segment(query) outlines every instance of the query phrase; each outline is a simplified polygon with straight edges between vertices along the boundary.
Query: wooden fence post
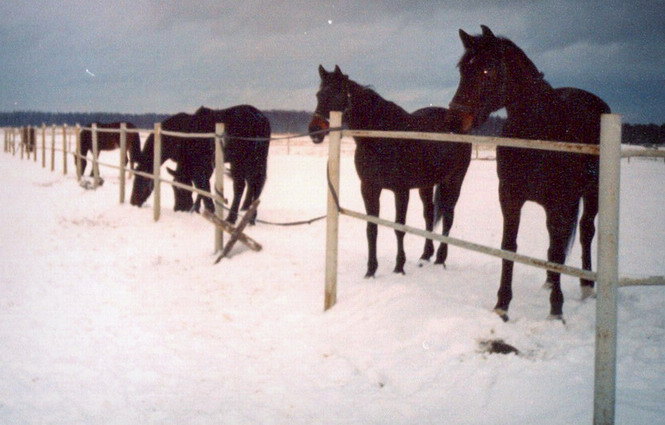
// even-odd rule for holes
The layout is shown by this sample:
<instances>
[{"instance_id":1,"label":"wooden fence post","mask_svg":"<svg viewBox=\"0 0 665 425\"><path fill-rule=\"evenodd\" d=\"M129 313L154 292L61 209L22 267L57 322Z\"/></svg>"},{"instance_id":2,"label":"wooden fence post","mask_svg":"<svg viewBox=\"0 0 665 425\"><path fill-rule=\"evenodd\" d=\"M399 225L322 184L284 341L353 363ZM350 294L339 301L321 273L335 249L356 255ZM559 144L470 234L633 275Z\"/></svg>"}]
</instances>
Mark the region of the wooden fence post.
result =
<instances>
[{"instance_id":1,"label":"wooden fence post","mask_svg":"<svg viewBox=\"0 0 665 425\"><path fill-rule=\"evenodd\" d=\"M98 162L97 162L99 154L98 136L97 127L97 123L92 123L91 128L92 150L92 163L91 163L93 174L93 188L97 188L100 182L100 174Z\"/></svg>"},{"instance_id":2,"label":"wooden fence post","mask_svg":"<svg viewBox=\"0 0 665 425\"><path fill-rule=\"evenodd\" d=\"M55 148L56 130L56 126L53 124L51 128L51 171L55 171Z\"/></svg>"},{"instance_id":3,"label":"wooden fence post","mask_svg":"<svg viewBox=\"0 0 665 425\"><path fill-rule=\"evenodd\" d=\"M598 266L596 314L594 405L594 425L611 425L615 423L616 382L617 316L618 258L619 216L621 146L621 116L614 114L603 114L601 118L600 147L598 241Z\"/></svg>"},{"instance_id":4,"label":"wooden fence post","mask_svg":"<svg viewBox=\"0 0 665 425\"><path fill-rule=\"evenodd\" d=\"M19 128L20 142L20 159L24 159L25 147L26 145L25 140L26 130L25 132L25 127L21 127Z\"/></svg>"},{"instance_id":5,"label":"wooden fence post","mask_svg":"<svg viewBox=\"0 0 665 425\"><path fill-rule=\"evenodd\" d=\"M161 166L161 151L162 146L161 127L161 123L154 123L154 151L153 162L154 160L153 169L154 180L153 201L153 215L154 221L158 221L160 217L161 199L161 180L160 176Z\"/></svg>"},{"instance_id":6,"label":"wooden fence post","mask_svg":"<svg viewBox=\"0 0 665 425\"><path fill-rule=\"evenodd\" d=\"M75 136L76 137L75 142L76 143L75 150L76 154L75 159L76 168L77 180L80 180L82 176L81 163L81 126L77 123L76 125Z\"/></svg>"},{"instance_id":7,"label":"wooden fence post","mask_svg":"<svg viewBox=\"0 0 665 425\"><path fill-rule=\"evenodd\" d=\"M216 123L215 128L215 136L214 140L215 146L215 176L214 193L221 199L215 202L215 214L219 219L223 220L224 178L224 156L223 145L224 141L223 136L225 129L225 123ZM215 230L215 253L219 253L222 252L224 246L223 239L223 230L217 226L214 226Z\"/></svg>"},{"instance_id":8,"label":"wooden fence post","mask_svg":"<svg viewBox=\"0 0 665 425\"><path fill-rule=\"evenodd\" d=\"M63 124L63 140L62 144L63 148L63 174L66 175L68 170L67 167L67 155L68 151L67 142L67 135L68 131L67 124Z\"/></svg>"},{"instance_id":9,"label":"wooden fence post","mask_svg":"<svg viewBox=\"0 0 665 425\"><path fill-rule=\"evenodd\" d=\"M120 172L119 176L120 180L119 189L119 203L122 204L125 202L125 191L126 165L125 160L127 156L127 148L126 146L127 142L126 123L120 123Z\"/></svg>"},{"instance_id":10,"label":"wooden fence post","mask_svg":"<svg viewBox=\"0 0 665 425\"><path fill-rule=\"evenodd\" d=\"M30 137L31 145L33 149L33 161L37 163L37 135L36 128L32 126L30 126Z\"/></svg>"},{"instance_id":11,"label":"wooden fence post","mask_svg":"<svg viewBox=\"0 0 665 425\"><path fill-rule=\"evenodd\" d=\"M46 127L45 123L42 123L41 129L42 137L42 168L46 168Z\"/></svg>"},{"instance_id":12,"label":"wooden fence post","mask_svg":"<svg viewBox=\"0 0 665 425\"><path fill-rule=\"evenodd\" d=\"M329 132L328 176L330 186L327 192L327 222L326 245L325 291L324 310L327 310L336 304L337 296L338 241L339 212L337 203L339 199L340 165L340 152L341 132L339 129L342 124L342 112L330 112L330 127L337 130Z\"/></svg>"}]
</instances>

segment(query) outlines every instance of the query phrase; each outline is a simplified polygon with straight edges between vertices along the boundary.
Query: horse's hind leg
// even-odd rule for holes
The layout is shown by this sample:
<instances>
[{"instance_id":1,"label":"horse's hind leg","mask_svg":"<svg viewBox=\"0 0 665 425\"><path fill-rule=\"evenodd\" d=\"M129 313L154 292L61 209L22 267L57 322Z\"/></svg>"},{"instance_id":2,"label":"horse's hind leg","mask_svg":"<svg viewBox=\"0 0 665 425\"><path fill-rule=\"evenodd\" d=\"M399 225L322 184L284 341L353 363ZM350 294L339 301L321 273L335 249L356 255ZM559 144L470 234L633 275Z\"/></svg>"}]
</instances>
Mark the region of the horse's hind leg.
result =
<instances>
[{"instance_id":1,"label":"horse's hind leg","mask_svg":"<svg viewBox=\"0 0 665 425\"><path fill-rule=\"evenodd\" d=\"M426 229L428 232L432 232L434 219L434 207L433 202L432 187L428 187L426 188L420 188L419 193L423 206L423 213L425 221ZM423 251L420 260L420 265L426 261L430 261L431 256L434 254L434 245L432 239L426 239Z\"/></svg>"},{"instance_id":2,"label":"horse's hind leg","mask_svg":"<svg viewBox=\"0 0 665 425\"><path fill-rule=\"evenodd\" d=\"M591 270L592 265L591 252L591 246L595 231L594 219L598 211L598 194L597 190L591 190L584 195L583 200L584 206L582 216L580 220L580 239L582 250L582 265L585 270ZM580 279L581 287L581 297L583 300L593 295L594 281L584 279Z\"/></svg>"},{"instance_id":3,"label":"horse's hind leg","mask_svg":"<svg viewBox=\"0 0 665 425\"><path fill-rule=\"evenodd\" d=\"M239 208L242 196L246 185L244 176L233 175L233 199L229 214L228 215L226 220L231 223L235 223L237 219L238 213Z\"/></svg>"},{"instance_id":4,"label":"horse's hind leg","mask_svg":"<svg viewBox=\"0 0 665 425\"><path fill-rule=\"evenodd\" d=\"M403 191L395 192L396 218L396 223L405 224L409 198L409 190L407 189ZM403 231L395 230L397 241L397 250L396 263L394 273L398 273L405 274L404 267L406 259L403 242L405 234Z\"/></svg>"},{"instance_id":5,"label":"horse's hind leg","mask_svg":"<svg viewBox=\"0 0 665 425\"><path fill-rule=\"evenodd\" d=\"M442 225L443 223L442 234L448 236L454 220L454 210L459 198L465 173L458 173L448 177L452 180L440 184L437 188L437 208L442 217ZM441 243L438 248L435 263L444 265L447 258L448 250L448 245L445 243Z\"/></svg>"},{"instance_id":6,"label":"horse's hind leg","mask_svg":"<svg viewBox=\"0 0 665 425\"><path fill-rule=\"evenodd\" d=\"M548 251L548 261L564 265L568 247L576 225L577 215L578 211L577 204L573 206L559 210L546 210L547 229L550 237L550 245ZM562 318L562 308L564 301L560 283L560 273L548 271L548 281L551 286L550 301L551 308L550 313L550 317L560 319Z\"/></svg>"},{"instance_id":7,"label":"horse's hind leg","mask_svg":"<svg viewBox=\"0 0 665 425\"><path fill-rule=\"evenodd\" d=\"M366 230L368 246L368 254L367 271L364 278L374 277L378 266L376 247L377 241L378 229L376 224L368 222ZM361 191L367 215L378 217L380 208L380 195L381 189L380 187L361 182Z\"/></svg>"}]
</instances>

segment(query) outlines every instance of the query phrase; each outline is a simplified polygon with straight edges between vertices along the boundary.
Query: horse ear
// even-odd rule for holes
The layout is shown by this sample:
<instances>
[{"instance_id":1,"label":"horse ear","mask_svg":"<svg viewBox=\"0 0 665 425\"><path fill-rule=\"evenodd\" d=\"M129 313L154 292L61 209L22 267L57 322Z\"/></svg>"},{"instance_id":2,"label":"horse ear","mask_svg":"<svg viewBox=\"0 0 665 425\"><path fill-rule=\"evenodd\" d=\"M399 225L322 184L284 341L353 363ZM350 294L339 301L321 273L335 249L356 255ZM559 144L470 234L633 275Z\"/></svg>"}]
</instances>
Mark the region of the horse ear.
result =
<instances>
[{"instance_id":1,"label":"horse ear","mask_svg":"<svg viewBox=\"0 0 665 425\"><path fill-rule=\"evenodd\" d=\"M324 69L322 65L319 65L319 72L320 76L322 79L325 78L328 74L326 70Z\"/></svg>"},{"instance_id":2,"label":"horse ear","mask_svg":"<svg viewBox=\"0 0 665 425\"><path fill-rule=\"evenodd\" d=\"M464 30L460 29L459 32L460 37L464 48L467 50L471 49L475 44L474 39L474 38L464 31Z\"/></svg>"},{"instance_id":3,"label":"horse ear","mask_svg":"<svg viewBox=\"0 0 665 425\"><path fill-rule=\"evenodd\" d=\"M342 74L342 72L339 66L337 65L335 65L334 73L337 74L343 75Z\"/></svg>"},{"instance_id":4,"label":"horse ear","mask_svg":"<svg viewBox=\"0 0 665 425\"><path fill-rule=\"evenodd\" d=\"M482 34L484 37L495 38L495 36L491 30L486 26L481 24Z\"/></svg>"}]
</instances>

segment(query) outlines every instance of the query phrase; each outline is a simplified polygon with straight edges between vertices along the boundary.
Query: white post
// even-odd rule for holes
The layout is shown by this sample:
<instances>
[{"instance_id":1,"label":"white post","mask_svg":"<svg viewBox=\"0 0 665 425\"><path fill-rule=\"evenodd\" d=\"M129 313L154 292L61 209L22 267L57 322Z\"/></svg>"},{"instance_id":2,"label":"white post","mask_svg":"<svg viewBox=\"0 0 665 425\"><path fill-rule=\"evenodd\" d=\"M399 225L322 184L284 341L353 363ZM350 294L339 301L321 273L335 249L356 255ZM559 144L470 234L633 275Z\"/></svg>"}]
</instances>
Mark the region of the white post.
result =
<instances>
[{"instance_id":1,"label":"white post","mask_svg":"<svg viewBox=\"0 0 665 425\"><path fill-rule=\"evenodd\" d=\"M337 202L335 196L339 199L340 165L340 151L341 133L338 129L329 133L328 176L330 188L327 192L327 222L326 245L325 291L324 310L328 310L336 304L337 296L338 242L339 214ZM330 126L337 129L341 127L342 121L342 112L330 112ZM331 191L331 187L335 191L335 195Z\"/></svg>"},{"instance_id":2,"label":"white post","mask_svg":"<svg viewBox=\"0 0 665 425\"><path fill-rule=\"evenodd\" d=\"M98 160L99 152L98 139L97 124L92 122L91 128L92 150L92 163L91 163L93 174L93 188L97 188L100 182L100 175L99 168L97 160Z\"/></svg>"},{"instance_id":3,"label":"white post","mask_svg":"<svg viewBox=\"0 0 665 425\"><path fill-rule=\"evenodd\" d=\"M46 168L46 127L45 123L43 123L41 128L42 132L42 168Z\"/></svg>"},{"instance_id":4,"label":"white post","mask_svg":"<svg viewBox=\"0 0 665 425\"><path fill-rule=\"evenodd\" d=\"M621 116L614 114L605 114L601 117L599 173L598 264L596 315L595 370L594 395L594 425L613 425L615 420L616 382L617 311L618 263L619 211L621 142Z\"/></svg>"},{"instance_id":5,"label":"white post","mask_svg":"<svg viewBox=\"0 0 665 425\"><path fill-rule=\"evenodd\" d=\"M161 199L161 190L160 192L161 182L160 174L161 166L161 152L162 148L161 131L161 123L154 123L154 149L153 162L154 160L153 169L154 179L153 208L153 215L154 221L158 221L160 217Z\"/></svg>"},{"instance_id":6,"label":"white post","mask_svg":"<svg viewBox=\"0 0 665 425\"><path fill-rule=\"evenodd\" d=\"M79 124L76 124L76 140L75 138L76 145L75 150L76 154L75 159L76 168L77 180L80 180L82 176L81 165L81 128Z\"/></svg>"},{"instance_id":7,"label":"white post","mask_svg":"<svg viewBox=\"0 0 665 425\"><path fill-rule=\"evenodd\" d=\"M66 175L67 173L67 155L68 151L67 142L68 129L67 124L63 124L63 140L62 144L63 148L63 174Z\"/></svg>"},{"instance_id":8,"label":"white post","mask_svg":"<svg viewBox=\"0 0 665 425\"><path fill-rule=\"evenodd\" d=\"M55 146L56 132L56 128L55 124L52 124L51 131L51 171L55 171Z\"/></svg>"},{"instance_id":9,"label":"white post","mask_svg":"<svg viewBox=\"0 0 665 425\"><path fill-rule=\"evenodd\" d=\"M126 123L120 123L120 168L119 177L120 181L119 188L119 203L122 204L125 202L125 190L126 168L127 148L126 146L127 142Z\"/></svg>"},{"instance_id":10,"label":"white post","mask_svg":"<svg viewBox=\"0 0 665 425\"><path fill-rule=\"evenodd\" d=\"M224 154L223 147L224 139L220 136L224 134L225 128L224 123L216 123L215 128L215 137L214 141L215 145L215 175L214 194L221 198L220 200L214 203L215 207L215 215L219 218L223 220L224 179ZM224 246L223 241L223 230L216 226L215 226L215 253L218 253L222 251Z\"/></svg>"}]
</instances>

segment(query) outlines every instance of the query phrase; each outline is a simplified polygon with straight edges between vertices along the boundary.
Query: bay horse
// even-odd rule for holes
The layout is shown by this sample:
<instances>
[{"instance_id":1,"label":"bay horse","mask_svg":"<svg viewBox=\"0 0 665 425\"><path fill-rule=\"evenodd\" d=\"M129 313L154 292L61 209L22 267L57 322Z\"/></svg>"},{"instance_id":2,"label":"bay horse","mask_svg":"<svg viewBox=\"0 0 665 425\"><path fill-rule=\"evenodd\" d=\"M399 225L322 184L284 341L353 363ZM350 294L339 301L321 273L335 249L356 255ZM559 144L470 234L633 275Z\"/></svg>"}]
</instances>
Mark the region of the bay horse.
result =
<instances>
[{"instance_id":1,"label":"bay horse","mask_svg":"<svg viewBox=\"0 0 665 425\"><path fill-rule=\"evenodd\" d=\"M361 191L367 215L378 216L380 207L380 194L383 188L395 193L396 223L405 224L410 189L417 188L423 204L423 211L427 230L432 231L437 216L443 219L443 234L447 236L453 222L454 210L471 157L471 145L466 143L445 143L419 140L356 137L355 166L361 182ZM309 127L310 132L320 132L311 136L313 143L321 143L324 137L321 131L329 129L329 111L342 111L344 120L351 129L432 132L447 132L448 128L444 125L447 109L438 107L427 107L410 114L396 104L384 99L375 91L352 80L337 67L331 73L319 66L321 82L317 95L318 103ZM376 251L377 235L377 225L367 222L368 260L365 278L373 277L378 267ZM397 254L394 272L404 274L405 254L403 246L404 232L395 231L397 239ZM444 264L447 257L447 244L441 244L437 252L435 264ZM433 242L427 238L421 260L428 261L434 253ZM433 202L433 186L437 186L436 206Z\"/></svg>"},{"instance_id":2,"label":"bay horse","mask_svg":"<svg viewBox=\"0 0 665 425\"><path fill-rule=\"evenodd\" d=\"M465 51L459 62L460 80L457 90L450 104L450 119L465 132L485 121L492 112L506 107L507 119L502 131L502 137L549 140L589 144L599 144L600 114L611 112L609 106L594 94L575 88L553 88L523 51L508 39L495 36L489 28L483 25L481 35L471 36L460 29L459 34ZM583 199L584 209L579 223L583 269L591 270L591 244L595 232L594 219L598 211L598 156L499 146L496 151L497 171L499 182L499 197L503 219L502 250L516 251L521 209L526 201L536 202L544 208L549 239L548 261L563 264L574 238L580 204ZM500 285L495 311L504 321L508 321L508 310L512 295L513 261L503 260ZM559 273L547 271L546 286L551 287L550 302L550 318L563 320L563 295L561 290ZM582 299L592 295L594 282L581 279Z\"/></svg>"},{"instance_id":3,"label":"bay horse","mask_svg":"<svg viewBox=\"0 0 665 425\"><path fill-rule=\"evenodd\" d=\"M81 171L81 175L84 174L87 163L86 156L89 151L93 152L92 139L92 131L87 129L92 127L93 124L96 124L98 129L120 129L121 122L111 122L111 123L91 123L85 126L86 128L81 129L80 136ZM127 153L128 157L124 158L123 166L126 166L127 162L130 161L133 169L138 161L141 151L140 138L138 132L126 132L126 139ZM97 132L98 146L99 152L114 150L120 147L120 132ZM135 125L131 123L126 123L126 129L136 129ZM93 176L93 171L92 169L89 176ZM76 165L76 156L74 156L74 161Z\"/></svg>"},{"instance_id":4,"label":"bay horse","mask_svg":"<svg viewBox=\"0 0 665 425\"><path fill-rule=\"evenodd\" d=\"M245 209L261 195L267 176L267 162L271 130L269 122L263 113L251 105L240 105L216 111L202 106L192 115L181 112L162 121L162 129L172 131L188 133L214 133L216 123L225 123L226 140L223 147L225 161L230 163L234 189L234 195L230 211L226 220L232 223L236 222L241 200L246 184L248 188L243 205ZM192 184L198 188L210 192L210 179L214 170L214 139L187 138L162 135L162 145L161 164L170 159L178 164L176 169L170 171L176 181L186 184ZM146 201L153 189L153 180L136 175L130 201L131 205L140 206ZM137 170L152 173L154 157L154 135L150 134L141 153ZM201 197L194 204L191 192L174 187L175 195L175 210L198 210ZM214 204L210 198L203 197L204 208L214 212ZM255 222L256 214L251 221Z\"/></svg>"}]
</instances>

